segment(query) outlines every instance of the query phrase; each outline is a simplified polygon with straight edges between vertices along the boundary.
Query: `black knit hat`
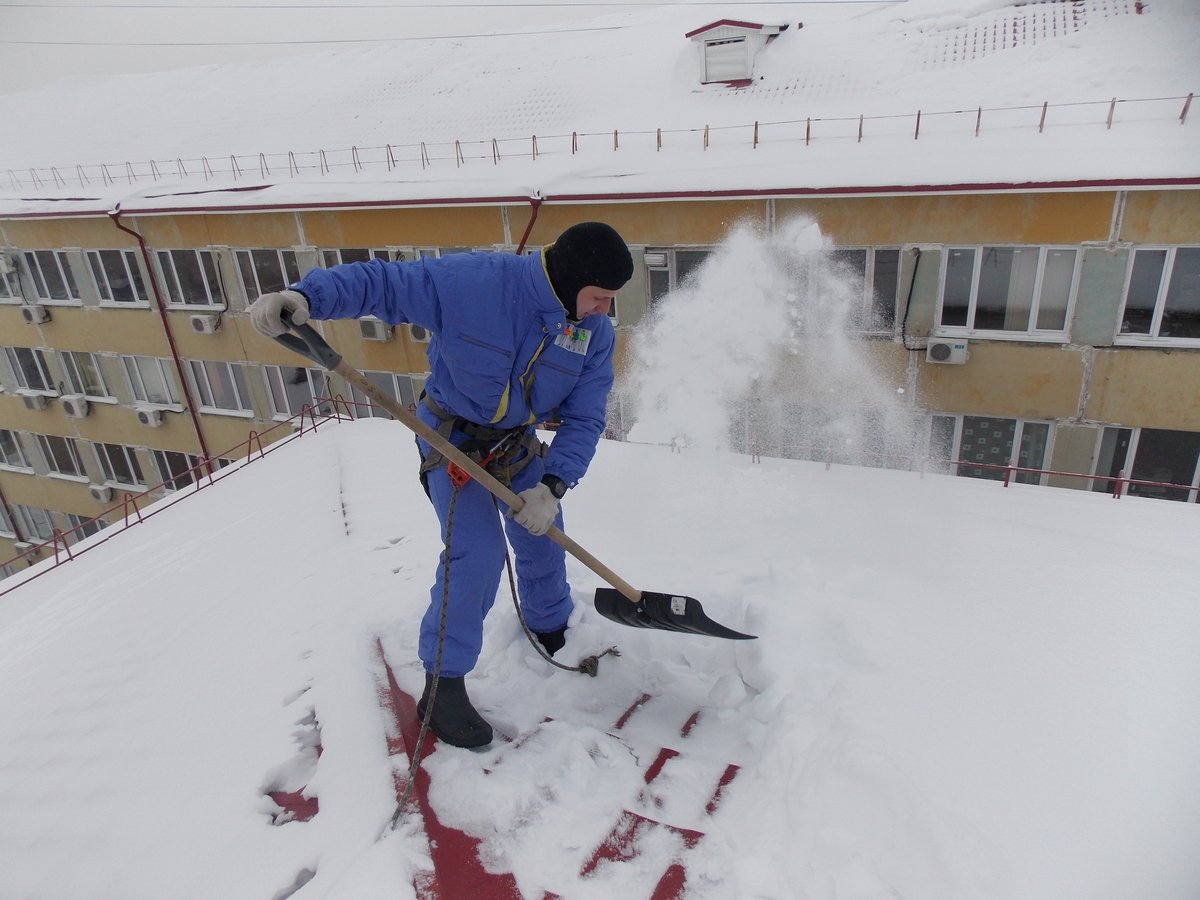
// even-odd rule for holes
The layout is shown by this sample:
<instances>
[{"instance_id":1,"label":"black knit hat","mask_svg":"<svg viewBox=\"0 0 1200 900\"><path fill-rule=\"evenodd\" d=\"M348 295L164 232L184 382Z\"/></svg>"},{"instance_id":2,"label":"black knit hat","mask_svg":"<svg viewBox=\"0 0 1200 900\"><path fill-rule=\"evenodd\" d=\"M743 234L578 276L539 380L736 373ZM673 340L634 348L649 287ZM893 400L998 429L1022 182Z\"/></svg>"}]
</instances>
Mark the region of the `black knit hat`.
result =
<instances>
[{"instance_id":1,"label":"black knit hat","mask_svg":"<svg viewBox=\"0 0 1200 900\"><path fill-rule=\"evenodd\" d=\"M546 256L548 272L553 289L572 319L577 317L576 305L579 291L588 286L596 286L612 291L618 290L633 276L633 260L627 246L617 231L607 224L596 222L585 222L571 226L548 248Z\"/></svg>"}]
</instances>

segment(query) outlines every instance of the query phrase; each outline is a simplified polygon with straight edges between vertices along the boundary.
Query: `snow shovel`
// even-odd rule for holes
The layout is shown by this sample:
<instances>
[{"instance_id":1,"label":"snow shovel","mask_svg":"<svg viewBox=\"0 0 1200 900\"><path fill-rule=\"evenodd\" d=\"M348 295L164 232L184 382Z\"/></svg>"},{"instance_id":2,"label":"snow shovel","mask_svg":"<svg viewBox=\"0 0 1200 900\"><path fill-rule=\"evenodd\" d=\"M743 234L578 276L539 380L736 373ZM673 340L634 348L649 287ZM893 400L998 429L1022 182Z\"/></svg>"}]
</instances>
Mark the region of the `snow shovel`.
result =
<instances>
[{"instance_id":1,"label":"snow shovel","mask_svg":"<svg viewBox=\"0 0 1200 900\"><path fill-rule=\"evenodd\" d=\"M597 613L613 621L630 626L742 640L757 638L722 625L707 617L699 600L686 596L638 590L622 579L558 528L551 526L547 536L612 587L596 589L594 602ZM351 366L308 324L296 325L284 320L295 333L276 337L278 342L328 370L341 376L401 422L511 509L519 511L524 502L511 490L406 408L384 392Z\"/></svg>"}]
</instances>

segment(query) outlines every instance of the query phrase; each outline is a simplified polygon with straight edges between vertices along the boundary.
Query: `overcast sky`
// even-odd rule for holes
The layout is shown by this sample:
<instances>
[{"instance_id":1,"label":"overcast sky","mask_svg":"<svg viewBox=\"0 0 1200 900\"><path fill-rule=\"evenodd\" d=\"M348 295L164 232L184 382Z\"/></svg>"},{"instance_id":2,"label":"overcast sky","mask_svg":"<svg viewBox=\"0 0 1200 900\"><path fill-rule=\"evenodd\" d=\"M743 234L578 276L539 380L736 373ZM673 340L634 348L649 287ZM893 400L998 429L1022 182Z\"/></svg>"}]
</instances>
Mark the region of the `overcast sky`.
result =
<instances>
[{"instance_id":1,"label":"overcast sky","mask_svg":"<svg viewBox=\"0 0 1200 900\"><path fill-rule=\"evenodd\" d=\"M500 30L539 28L560 29L589 18L663 3L645 0L603 3L586 0L517 0L510 2L487 0L397 0L393 2L342 0L132 0L109 2L38 0L21 2L0 0L0 93L43 86L67 77L155 70L283 56L301 57L314 52L391 40L402 53L405 40L427 37L477 34ZM717 18L731 15L741 4L734 2L695 2L698 12Z\"/></svg>"}]
</instances>

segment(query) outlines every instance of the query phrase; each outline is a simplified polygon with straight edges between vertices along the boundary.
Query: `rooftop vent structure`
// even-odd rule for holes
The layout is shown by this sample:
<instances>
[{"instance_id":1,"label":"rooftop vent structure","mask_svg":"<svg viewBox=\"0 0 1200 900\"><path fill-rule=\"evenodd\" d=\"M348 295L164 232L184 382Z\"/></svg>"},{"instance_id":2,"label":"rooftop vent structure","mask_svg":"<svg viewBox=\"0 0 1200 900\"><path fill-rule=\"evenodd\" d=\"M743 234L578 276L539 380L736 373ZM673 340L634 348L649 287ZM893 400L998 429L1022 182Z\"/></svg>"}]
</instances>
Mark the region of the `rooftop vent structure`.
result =
<instances>
[{"instance_id":1,"label":"rooftop vent structure","mask_svg":"<svg viewBox=\"0 0 1200 900\"><path fill-rule=\"evenodd\" d=\"M750 83L753 77L753 66L756 55L773 38L786 29L787 25L770 25L727 19L721 19L687 33L685 37L699 44L701 49L701 83L723 83L733 86L740 86Z\"/></svg>"}]
</instances>

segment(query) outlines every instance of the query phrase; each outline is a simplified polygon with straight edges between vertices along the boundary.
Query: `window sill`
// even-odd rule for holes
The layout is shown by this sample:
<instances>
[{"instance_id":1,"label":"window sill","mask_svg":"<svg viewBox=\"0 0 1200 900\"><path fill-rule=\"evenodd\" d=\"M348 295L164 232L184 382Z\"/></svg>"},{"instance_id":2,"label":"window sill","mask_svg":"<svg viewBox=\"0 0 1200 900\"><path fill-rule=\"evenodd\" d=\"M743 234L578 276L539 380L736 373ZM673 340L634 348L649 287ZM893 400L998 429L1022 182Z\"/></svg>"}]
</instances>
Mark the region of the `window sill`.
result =
<instances>
[{"instance_id":1,"label":"window sill","mask_svg":"<svg viewBox=\"0 0 1200 900\"><path fill-rule=\"evenodd\" d=\"M163 403L139 400L135 400L132 408L136 411L141 409L150 410L159 410L165 412L180 413L184 412L184 406L178 402Z\"/></svg>"},{"instance_id":2,"label":"window sill","mask_svg":"<svg viewBox=\"0 0 1200 900\"><path fill-rule=\"evenodd\" d=\"M989 341L1023 343L1066 344L1070 343L1070 336L1064 332L1048 333L1024 333L1000 331L984 331L938 326L933 329L928 336L929 339L954 338L976 341Z\"/></svg>"},{"instance_id":3,"label":"window sill","mask_svg":"<svg viewBox=\"0 0 1200 900\"><path fill-rule=\"evenodd\" d=\"M78 476L55 472L49 472L46 476L52 479L73 483L86 484L90 484L90 478L86 475L80 475Z\"/></svg>"},{"instance_id":4,"label":"window sill","mask_svg":"<svg viewBox=\"0 0 1200 900\"><path fill-rule=\"evenodd\" d=\"M97 304L97 308L104 309L121 309L146 310L152 308L149 302L136 301L138 302L130 302L108 301L102 300Z\"/></svg>"},{"instance_id":5,"label":"window sill","mask_svg":"<svg viewBox=\"0 0 1200 900\"><path fill-rule=\"evenodd\" d=\"M1200 349L1200 339L1193 338L1154 337L1143 335L1136 336L1130 335L1118 335L1114 340L1114 345L1124 347L1138 347L1152 349Z\"/></svg>"},{"instance_id":6,"label":"window sill","mask_svg":"<svg viewBox=\"0 0 1200 900\"><path fill-rule=\"evenodd\" d=\"M234 410L201 406L198 411L203 414L246 419L252 419L255 413L251 410Z\"/></svg>"},{"instance_id":7,"label":"window sill","mask_svg":"<svg viewBox=\"0 0 1200 900\"><path fill-rule=\"evenodd\" d=\"M150 490L146 485L133 485L116 482L111 480L108 480L103 483L103 487L108 487L116 491L116 490L133 493L144 494Z\"/></svg>"},{"instance_id":8,"label":"window sill","mask_svg":"<svg viewBox=\"0 0 1200 900\"><path fill-rule=\"evenodd\" d=\"M35 470L31 467L24 467L14 466L7 464L0 463L0 471L21 474L27 474L31 475L35 474Z\"/></svg>"}]
</instances>

